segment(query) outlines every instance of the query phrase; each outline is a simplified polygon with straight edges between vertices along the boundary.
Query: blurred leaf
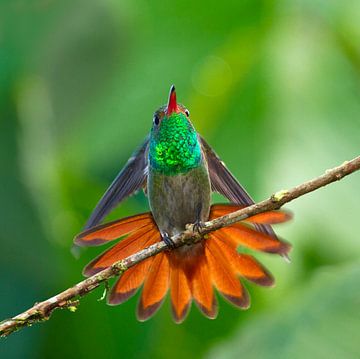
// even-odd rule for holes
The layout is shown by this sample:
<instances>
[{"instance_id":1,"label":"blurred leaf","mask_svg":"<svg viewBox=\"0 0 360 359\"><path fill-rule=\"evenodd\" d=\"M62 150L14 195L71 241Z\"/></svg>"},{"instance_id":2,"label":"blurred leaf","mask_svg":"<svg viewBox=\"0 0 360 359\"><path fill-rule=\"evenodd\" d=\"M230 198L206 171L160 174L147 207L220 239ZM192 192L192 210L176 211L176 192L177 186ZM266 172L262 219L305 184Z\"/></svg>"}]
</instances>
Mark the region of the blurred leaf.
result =
<instances>
[{"instance_id":1,"label":"blurred leaf","mask_svg":"<svg viewBox=\"0 0 360 359\"><path fill-rule=\"evenodd\" d=\"M360 324L360 313L358 309L360 304L360 268L358 263L349 267L319 272L311 282L300 291L283 299L272 313L260 316L246 324L233 337L229 342L220 345L209 353L208 358L224 359L237 358L260 358L264 359L279 358L331 358L354 359L360 357L360 346L358 335Z\"/></svg>"}]
</instances>

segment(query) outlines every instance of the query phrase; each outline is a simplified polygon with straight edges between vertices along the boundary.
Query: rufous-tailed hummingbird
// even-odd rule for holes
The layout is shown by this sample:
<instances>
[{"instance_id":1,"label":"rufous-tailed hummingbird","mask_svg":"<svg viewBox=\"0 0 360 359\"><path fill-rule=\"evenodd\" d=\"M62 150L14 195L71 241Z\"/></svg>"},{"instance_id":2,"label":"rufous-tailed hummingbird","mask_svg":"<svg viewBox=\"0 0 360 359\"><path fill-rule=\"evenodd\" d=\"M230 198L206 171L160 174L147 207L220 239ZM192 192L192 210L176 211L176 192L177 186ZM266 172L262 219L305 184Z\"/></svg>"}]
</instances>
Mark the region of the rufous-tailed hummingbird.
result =
<instances>
[{"instance_id":1,"label":"rufous-tailed hummingbird","mask_svg":"<svg viewBox=\"0 0 360 359\"><path fill-rule=\"evenodd\" d=\"M189 112L184 106L177 103L175 87L171 86L168 104L160 108L154 113L151 133L128 161L100 200L90 217L83 232L75 238L75 243L82 246L97 246L126 235L126 237L96 258L84 268L84 275L90 276L110 266L115 262L161 240L171 245L170 237L183 231L188 223L200 226L204 222L254 203L249 195L228 170L212 149L195 130L189 118ZM262 286L272 285L274 280L270 273L249 254L238 252L238 247L242 246L257 250L286 256L290 248L289 244L277 238L270 225L288 220L288 213L281 211L271 211L250 217L244 221L211 233L202 241L170 250L149 258L129 269L117 280L108 297L108 303L114 305L122 303L135 294L139 287L143 285L137 312L138 320L145 320L152 316L161 305L169 288L170 292L173 318L178 323L184 321L193 300L206 317L215 318L217 314L217 301L214 293L213 286L230 302L243 309L249 307L249 296L240 279L246 279ZM115 206L142 187L147 194L151 212L129 217L105 224L99 225L102 220ZM216 191L230 200L231 204L210 204L211 191Z\"/></svg>"}]
</instances>

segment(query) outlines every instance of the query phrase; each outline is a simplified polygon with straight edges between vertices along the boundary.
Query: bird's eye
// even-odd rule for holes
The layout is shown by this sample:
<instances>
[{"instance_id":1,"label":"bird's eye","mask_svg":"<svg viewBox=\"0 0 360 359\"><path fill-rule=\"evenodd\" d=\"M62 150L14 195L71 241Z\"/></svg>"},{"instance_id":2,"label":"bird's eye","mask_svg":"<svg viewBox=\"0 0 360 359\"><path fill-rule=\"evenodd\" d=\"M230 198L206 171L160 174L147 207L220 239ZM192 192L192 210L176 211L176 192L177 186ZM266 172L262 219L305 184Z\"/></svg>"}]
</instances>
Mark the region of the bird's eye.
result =
<instances>
[{"instance_id":1,"label":"bird's eye","mask_svg":"<svg viewBox=\"0 0 360 359\"><path fill-rule=\"evenodd\" d=\"M189 117L190 113L189 110L185 109L187 110L184 111L187 117Z\"/></svg>"},{"instance_id":2,"label":"bird's eye","mask_svg":"<svg viewBox=\"0 0 360 359\"><path fill-rule=\"evenodd\" d=\"M156 126L159 125L160 119L158 115L154 115L153 122Z\"/></svg>"}]
</instances>

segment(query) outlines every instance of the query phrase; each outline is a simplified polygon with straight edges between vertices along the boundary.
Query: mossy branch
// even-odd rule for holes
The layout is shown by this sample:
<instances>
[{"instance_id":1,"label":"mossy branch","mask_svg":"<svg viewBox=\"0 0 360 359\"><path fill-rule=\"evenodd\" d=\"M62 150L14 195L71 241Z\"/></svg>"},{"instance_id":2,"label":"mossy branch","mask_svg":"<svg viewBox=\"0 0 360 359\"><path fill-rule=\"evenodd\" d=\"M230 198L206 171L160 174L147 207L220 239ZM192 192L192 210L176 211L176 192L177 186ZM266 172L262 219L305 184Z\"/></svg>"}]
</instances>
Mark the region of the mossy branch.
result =
<instances>
[{"instance_id":1,"label":"mossy branch","mask_svg":"<svg viewBox=\"0 0 360 359\"><path fill-rule=\"evenodd\" d=\"M31 308L12 318L4 320L0 323L0 336L5 337L18 330L49 319L53 311L60 308L66 308L72 311L76 310L80 298L96 288L102 283L107 281L111 278L120 275L129 268L135 265L149 257L157 254L167 249L170 250L165 243L161 241L146 248L126 258L115 263L110 267L82 281L60 293L44 301L37 303ZM360 156L345 162L342 165L326 171L323 175L288 190L282 190L277 192L267 199L245 208L207 222L203 226L200 233L194 230L193 225L189 225L184 232L171 238L176 247L193 242L201 240L205 234L240 221L257 214L271 210L278 209L287 203L297 198L331 183L337 181L350 174L360 169Z\"/></svg>"}]
</instances>

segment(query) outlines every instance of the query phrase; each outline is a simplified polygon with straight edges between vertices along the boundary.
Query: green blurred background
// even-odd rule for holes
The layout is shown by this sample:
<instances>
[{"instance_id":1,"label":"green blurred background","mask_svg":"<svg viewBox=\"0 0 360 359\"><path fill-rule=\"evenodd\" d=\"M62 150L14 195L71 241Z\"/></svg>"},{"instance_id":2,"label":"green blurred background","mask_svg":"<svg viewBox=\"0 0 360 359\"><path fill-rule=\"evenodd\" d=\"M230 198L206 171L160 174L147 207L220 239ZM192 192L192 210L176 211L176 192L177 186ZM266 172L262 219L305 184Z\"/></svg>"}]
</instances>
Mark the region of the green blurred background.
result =
<instances>
[{"instance_id":1,"label":"green blurred background","mask_svg":"<svg viewBox=\"0 0 360 359\"><path fill-rule=\"evenodd\" d=\"M193 122L257 201L278 190L290 187L322 173L326 169L358 155L360 138L360 2L356 0L285 0L209 1L53 0L0 0L0 267L1 319L11 316L81 280L82 267L102 249L94 248L83 251L77 259L70 251L73 237L82 227L100 196L150 128L153 111L165 102L171 84L176 84L179 100L189 108ZM276 288L264 289L248 285L252 298L252 307L244 313L221 301L218 319L211 321L202 317L194 306L185 324L172 324L168 300L154 318L139 324L134 315L137 297L119 307L110 307L100 300L102 288L83 298L76 313L56 311L50 321L23 330L0 341L1 358L267 358L360 358L360 301L359 174L355 175L289 204L287 208L295 213L295 220L278 228L278 233L294 245L290 265L278 257L259 255L278 279ZM109 218L116 218L146 210L148 202L142 193L124 202Z\"/></svg>"}]
</instances>

